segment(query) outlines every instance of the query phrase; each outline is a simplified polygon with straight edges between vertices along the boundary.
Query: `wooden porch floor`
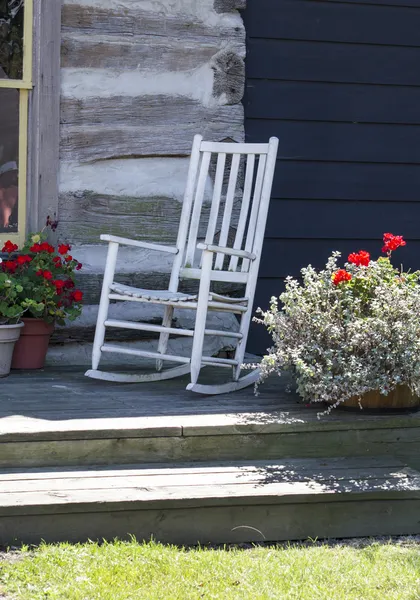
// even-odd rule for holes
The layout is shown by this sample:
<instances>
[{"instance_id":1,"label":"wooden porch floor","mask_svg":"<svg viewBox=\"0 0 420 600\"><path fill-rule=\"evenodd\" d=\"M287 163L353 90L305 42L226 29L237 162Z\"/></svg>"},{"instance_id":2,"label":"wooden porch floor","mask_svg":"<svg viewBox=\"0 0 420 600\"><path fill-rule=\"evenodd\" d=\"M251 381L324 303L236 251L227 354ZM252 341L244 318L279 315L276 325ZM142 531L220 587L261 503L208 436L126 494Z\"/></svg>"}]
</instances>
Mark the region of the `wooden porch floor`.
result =
<instances>
[{"instance_id":1,"label":"wooden porch floor","mask_svg":"<svg viewBox=\"0 0 420 600\"><path fill-rule=\"evenodd\" d=\"M15 372L1 382L0 419L0 465L8 466L47 465L61 464L58 445L49 455L48 442L66 442L67 462L78 464L109 464L108 451L113 453L112 464L118 454L120 462L131 462L133 458L146 462L181 460L226 459L295 457L394 455L416 469L420 467L416 444L420 442L420 412L371 416L362 412L334 411L331 415L318 418L319 406L304 406L296 395L287 393L285 381L277 377L271 379L260 388L260 394L256 397L252 387L227 395L203 397L186 391L187 377L161 382L123 385L97 381L84 377L83 370L76 368L55 368L34 372ZM225 375L224 370L208 369L207 377L213 381ZM40 453L28 453L28 443L39 446ZM18 449L17 441L21 443L24 453L13 458ZM110 449L111 440L121 440ZM78 452L76 441L83 441Z\"/></svg>"},{"instance_id":2,"label":"wooden porch floor","mask_svg":"<svg viewBox=\"0 0 420 600\"><path fill-rule=\"evenodd\" d=\"M318 408L303 406L295 395L285 392L285 381L275 377L266 383L256 397L252 388L223 396L201 397L185 390L188 378L154 383L119 385L87 379L81 369L63 368L30 373L14 373L0 383L0 545L28 542L95 539L134 536L143 539L153 538L176 543L236 542L270 540L419 533L420 483L419 471L420 413L379 415L337 411L318 420ZM209 369L206 376L215 381L226 373Z\"/></svg>"}]
</instances>

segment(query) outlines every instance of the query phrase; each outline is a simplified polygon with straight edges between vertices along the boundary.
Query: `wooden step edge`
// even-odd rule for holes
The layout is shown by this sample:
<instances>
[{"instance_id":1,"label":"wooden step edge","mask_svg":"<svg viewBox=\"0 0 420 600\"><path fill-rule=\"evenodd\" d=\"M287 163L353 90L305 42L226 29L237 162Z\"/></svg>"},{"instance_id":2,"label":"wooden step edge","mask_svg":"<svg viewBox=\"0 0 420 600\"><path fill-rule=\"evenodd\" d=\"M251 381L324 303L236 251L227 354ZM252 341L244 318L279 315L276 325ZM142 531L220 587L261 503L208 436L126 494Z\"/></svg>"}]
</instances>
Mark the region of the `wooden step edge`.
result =
<instances>
[{"instance_id":1,"label":"wooden step edge","mask_svg":"<svg viewBox=\"0 0 420 600\"><path fill-rule=\"evenodd\" d=\"M180 437L203 437L214 436L288 434L347 431L352 430L386 430L394 428L408 429L420 427L420 419L414 419L409 415L395 415L366 418L356 416L351 420L335 420L330 417L307 419L302 418L302 413L300 409L256 415L252 413L183 415L165 416L138 416L89 418L79 419L76 426L71 420L56 422L30 422L22 424L2 423L0 418L0 442L14 442L82 440L125 438ZM131 411L128 406L127 414Z\"/></svg>"},{"instance_id":2,"label":"wooden step edge","mask_svg":"<svg viewBox=\"0 0 420 600\"><path fill-rule=\"evenodd\" d=\"M418 509L420 513L420 490L414 491L394 491L363 492L350 494L321 494L317 497L310 495L301 495L292 499L276 495L270 495L262 494L255 498L248 496L233 498L214 498L171 500L137 501L124 501L88 503L47 504L0 507L0 541L1 539L1 519L14 516L23 517L27 516L114 513L145 511L184 510L206 508L254 507L275 506L315 505L320 504L325 505L337 503L341 504L374 502L399 501L404 502L419 501Z\"/></svg>"},{"instance_id":3,"label":"wooden step edge","mask_svg":"<svg viewBox=\"0 0 420 600\"><path fill-rule=\"evenodd\" d=\"M167 510L218 507L342 503L380 501L420 501L420 473L407 467L383 469L373 467L358 478L350 468L347 479L344 461L340 470L322 471L316 470L317 461L309 459L306 464L314 470L301 470L296 466L283 470L273 471L271 464L261 468L260 476L255 477L255 472L245 470L232 474L226 470L218 473L177 473L175 469L163 476L159 470L145 475L140 471L138 477L126 476L125 468L118 472L119 477L110 477L97 488L98 479L92 479L91 474L74 480L54 478L50 478L45 482L28 480L22 492L22 480L3 485L0 494L0 517L36 515L158 510Z\"/></svg>"}]
</instances>

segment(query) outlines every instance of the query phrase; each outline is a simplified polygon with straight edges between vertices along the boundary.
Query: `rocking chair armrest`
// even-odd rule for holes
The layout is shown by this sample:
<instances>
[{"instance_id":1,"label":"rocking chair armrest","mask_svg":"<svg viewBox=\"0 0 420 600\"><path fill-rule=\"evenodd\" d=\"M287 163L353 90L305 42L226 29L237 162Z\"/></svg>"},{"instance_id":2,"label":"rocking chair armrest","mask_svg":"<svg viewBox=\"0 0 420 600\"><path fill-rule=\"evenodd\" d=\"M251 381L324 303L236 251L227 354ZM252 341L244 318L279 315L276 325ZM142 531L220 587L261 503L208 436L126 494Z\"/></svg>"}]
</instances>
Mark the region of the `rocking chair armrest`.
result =
<instances>
[{"instance_id":1,"label":"rocking chair armrest","mask_svg":"<svg viewBox=\"0 0 420 600\"><path fill-rule=\"evenodd\" d=\"M257 258L255 254L246 251L213 245L201 243L197 244L197 249L211 252L218 253L235 256L253 261Z\"/></svg>"},{"instance_id":2,"label":"rocking chair armrest","mask_svg":"<svg viewBox=\"0 0 420 600\"><path fill-rule=\"evenodd\" d=\"M103 241L118 243L119 244L133 246L146 249L164 252L167 252L173 254L178 254L179 250L175 247L167 246L151 243L135 240L106 234L99 237Z\"/></svg>"}]
</instances>

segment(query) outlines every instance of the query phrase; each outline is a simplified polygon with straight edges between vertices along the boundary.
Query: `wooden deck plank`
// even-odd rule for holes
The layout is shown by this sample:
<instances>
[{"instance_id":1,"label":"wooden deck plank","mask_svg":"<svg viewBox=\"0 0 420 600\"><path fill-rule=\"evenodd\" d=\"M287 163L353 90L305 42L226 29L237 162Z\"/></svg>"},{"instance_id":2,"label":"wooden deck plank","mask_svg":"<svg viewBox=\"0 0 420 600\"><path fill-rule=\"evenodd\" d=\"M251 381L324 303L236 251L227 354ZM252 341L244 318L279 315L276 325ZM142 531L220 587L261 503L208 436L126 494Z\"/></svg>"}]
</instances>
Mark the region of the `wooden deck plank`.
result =
<instances>
[{"instance_id":1,"label":"wooden deck plank","mask_svg":"<svg viewBox=\"0 0 420 600\"><path fill-rule=\"evenodd\" d=\"M388 481L391 477L393 482L408 482L411 472L406 468L351 468L333 469L297 470L283 465L279 466L271 465L258 468L239 468L235 471L227 469L211 470L198 472L196 468L190 472L186 470L179 472L177 468L168 473L161 473L161 469L145 474L140 472L129 474L124 470L103 476L98 473L94 476L84 475L63 478L59 476L52 478L26 479L1 482L0 503L9 494L25 494L39 492L59 492L71 496L73 491L94 490L102 494L111 489L122 490L149 490L153 487L174 488L189 488L232 485L265 487L270 484L308 482L326 484L334 486L351 483L362 480L366 482L383 480Z\"/></svg>"},{"instance_id":2,"label":"wooden deck plank","mask_svg":"<svg viewBox=\"0 0 420 600\"><path fill-rule=\"evenodd\" d=\"M5 442L20 441L24 439L49 440L97 438L100 432L105 437L112 437L118 429L123 437L175 435L190 436L229 435L286 432L418 427L420 423L420 414L395 414L377 416L339 411L318 420L317 413L322 407L306 407L299 403L296 396L285 392L287 380L275 378L262 387L259 397L254 396L252 387L233 394L216 397L199 397L185 390L187 378L150 384L118 385L90 380L78 369L49 370L33 373L16 373L2 381L3 400L0 404L0 439ZM226 376L224 371L208 369L213 378Z\"/></svg>"},{"instance_id":3,"label":"wooden deck plank","mask_svg":"<svg viewBox=\"0 0 420 600\"><path fill-rule=\"evenodd\" d=\"M146 476L157 474L161 475L207 473L235 473L245 469L250 472L273 468L285 468L297 470L302 473L314 471L313 462L307 459L291 458L284 461L270 462L265 460L244 462L245 461L224 461L197 463L179 463L175 465L167 463L160 463L158 468L153 464L108 466L96 467L61 467L21 469L13 468L0 471L0 482L57 479L68 479L84 477L88 478L122 476L129 476L141 474ZM326 472L354 469L362 470L371 469L384 469L393 470L405 468L403 462L391 456L382 457L352 457L348 458L340 457L325 458L317 460L317 471Z\"/></svg>"},{"instance_id":4,"label":"wooden deck plank","mask_svg":"<svg viewBox=\"0 0 420 600\"><path fill-rule=\"evenodd\" d=\"M82 496L82 492L90 493L89 496L95 496L99 502L106 501L110 489L122 495L132 491L136 493L140 490L149 492L161 490L171 495L173 489L175 494L182 489L184 493L196 497L196 493L208 493L213 486L221 486L225 489L236 490L235 494L247 493L248 490L265 489L292 489L300 489L296 484L300 483L311 489L319 486L319 490L328 493L336 489L338 493L350 490L354 491L363 490L367 487L374 486L387 490L390 484L389 478L392 477L392 485L398 484L405 487L410 481L409 475L403 470L393 472L388 469L378 469L361 471L356 469L349 469L348 472L340 471L340 473L333 471L327 475L319 473L294 476L284 473L284 482L271 480L282 478L272 472L199 474L155 475L146 477L139 475L131 477L124 475L108 477L60 479L56 480L44 480L3 482L0 497L0 504L19 499L19 505L26 504L26 498L54 496L71 498L75 496ZM363 483L359 482L363 477Z\"/></svg>"},{"instance_id":5,"label":"wooden deck plank","mask_svg":"<svg viewBox=\"0 0 420 600\"><path fill-rule=\"evenodd\" d=\"M407 468L386 468L370 467L367 460L364 469L353 469L349 460L349 468L329 469L317 459L309 459L300 463L283 461L278 464L259 465L257 469L251 469L246 465L236 471L220 469L213 473L211 464L205 472L183 470L179 474L176 469L163 475L159 469L135 476L127 476L125 470L110 477L99 477L83 476L71 479L64 478L3 482L0 493L0 514L7 514L8 509L21 508L21 514L52 511L52 507L60 507L63 512L78 511L81 506L90 507L89 512L114 509L131 510L133 504L146 504L148 509L162 507L167 503L170 508L222 505L233 503L260 504L264 501L280 503L320 501L318 497L321 493L323 502L337 501L336 495L345 495L347 502L365 495L372 497L380 492L382 500L394 497L407 498L420 498L420 473Z\"/></svg>"},{"instance_id":6,"label":"wooden deck plank","mask_svg":"<svg viewBox=\"0 0 420 600\"><path fill-rule=\"evenodd\" d=\"M389 479L381 478L362 482L339 482L332 485L316 482L290 482L265 484L263 490L251 484L235 485L224 484L218 493L212 484L193 487L179 486L167 487L150 487L145 491L130 488L101 490L79 490L42 492L8 493L0 497L0 516L36 514L53 514L79 512L103 512L141 509L141 505L147 504L146 510L161 509L167 507L171 509L216 506L229 506L300 503L304 504L354 501L359 502L366 499L374 500L403 499L420 499L419 486L403 480L394 481L391 485Z\"/></svg>"}]
</instances>

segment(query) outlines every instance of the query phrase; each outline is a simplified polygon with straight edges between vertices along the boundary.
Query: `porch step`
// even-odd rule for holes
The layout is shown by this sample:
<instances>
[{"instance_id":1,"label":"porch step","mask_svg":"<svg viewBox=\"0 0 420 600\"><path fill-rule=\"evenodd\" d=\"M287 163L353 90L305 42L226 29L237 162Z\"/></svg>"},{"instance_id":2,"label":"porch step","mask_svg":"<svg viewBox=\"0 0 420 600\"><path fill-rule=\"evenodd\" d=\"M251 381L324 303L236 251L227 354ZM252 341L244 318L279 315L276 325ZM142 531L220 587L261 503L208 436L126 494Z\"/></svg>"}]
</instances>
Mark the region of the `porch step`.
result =
<instances>
[{"instance_id":1,"label":"porch step","mask_svg":"<svg viewBox=\"0 0 420 600\"><path fill-rule=\"evenodd\" d=\"M52 542L67 540L72 542L97 539L127 538L131 533L140 540L153 538L159 541L180 544L275 541L314 538L415 534L420 533L420 473L391 458L373 457L271 461L202 463L159 466L130 466L56 469L2 470L0 474L0 544Z\"/></svg>"},{"instance_id":2,"label":"porch step","mask_svg":"<svg viewBox=\"0 0 420 600\"><path fill-rule=\"evenodd\" d=\"M360 457L391 455L420 471L420 413L371 415L361 411L353 412L336 410L327 417L317 418L319 406L306 407L284 389L289 381L285 378L268 378L257 397L252 387L220 396L199 396L185 390L190 380L186 377L167 381L123 385L90 379L79 369L61 367L57 370L15 373L2 381L0 404L0 468L83 467L140 464L215 461L275 461L289 458ZM226 369L203 369L203 383L215 384L226 381Z\"/></svg>"},{"instance_id":3,"label":"porch step","mask_svg":"<svg viewBox=\"0 0 420 600\"><path fill-rule=\"evenodd\" d=\"M186 408L171 405L171 397L165 398L167 412L173 410L174 416L137 416L138 412L129 408L86 413L80 418L64 409L56 418L29 418L11 415L0 420L0 468L84 467L135 464L198 462L210 460L225 461L281 460L290 458L363 457L389 454L420 471L420 455L416 450L420 442L420 414L371 416L342 412L318 420L315 410L302 408L280 411L266 409L260 413L240 411L234 402L241 403L240 392L229 397L230 406L219 408L216 400L212 400L218 413L210 413L209 409L198 404L195 398L192 408L186 403ZM156 410L156 398L150 398L150 411ZM182 410L188 410L190 414L182 414ZM195 408L198 414L191 414Z\"/></svg>"}]
</instances>

